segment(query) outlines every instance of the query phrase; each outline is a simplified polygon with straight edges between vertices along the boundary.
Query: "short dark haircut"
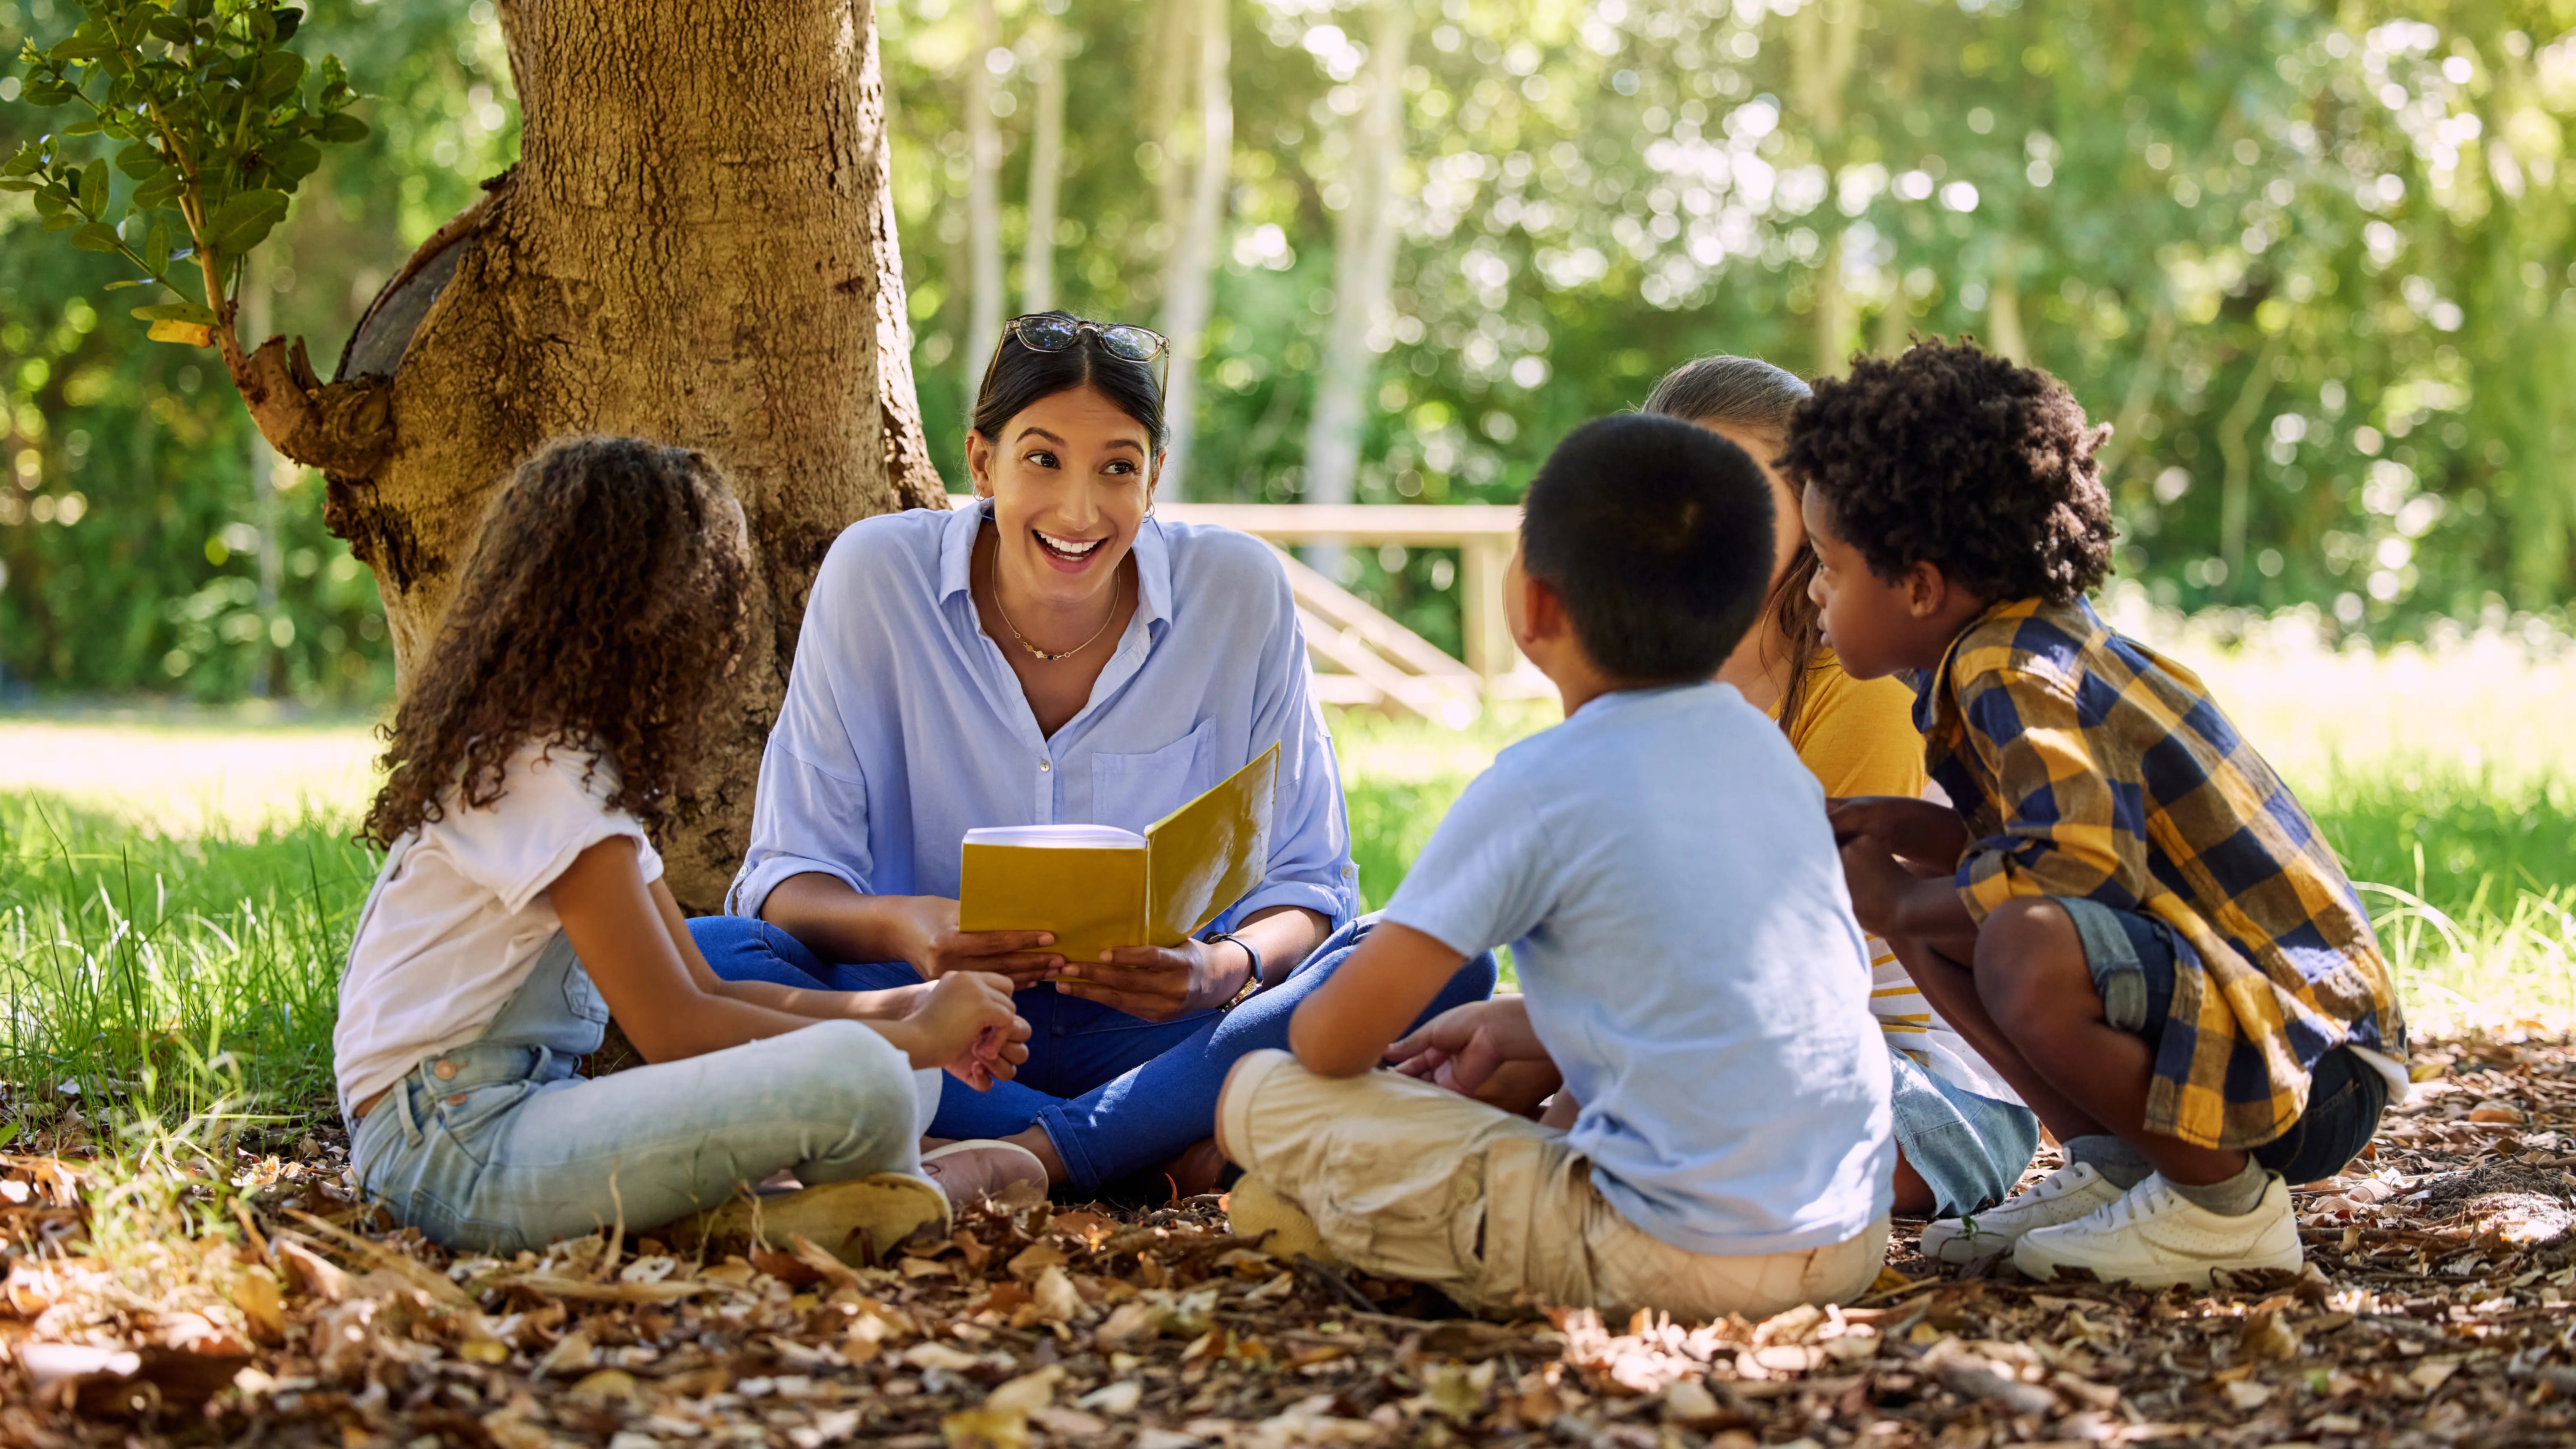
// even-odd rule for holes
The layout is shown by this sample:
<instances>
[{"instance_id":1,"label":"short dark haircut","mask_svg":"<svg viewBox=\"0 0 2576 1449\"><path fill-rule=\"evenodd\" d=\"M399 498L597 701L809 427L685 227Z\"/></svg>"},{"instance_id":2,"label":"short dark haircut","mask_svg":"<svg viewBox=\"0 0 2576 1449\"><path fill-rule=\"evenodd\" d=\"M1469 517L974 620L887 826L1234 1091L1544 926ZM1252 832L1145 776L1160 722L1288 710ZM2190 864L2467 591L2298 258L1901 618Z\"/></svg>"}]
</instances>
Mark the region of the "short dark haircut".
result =
<instances>
[{"instance_id":1,"label":"short dark haircut","mask_svg":"<svg viewBox=\"0 0 2576 1449\"><path fill-rule=\"evenodd\" d=\"M2095 453L2111 429L2091 425L2071 392L2053 376L1983 351L1966 338L1954 343L1920 339L1895 359L1856 358L1848 379L1817 381L1812 399L1796 412L1777 467L1822 499L1838 531L1880 578L1893 581L1919 562L1932 563L1951 582L1990 602L2036 597L2063 606L2096 587L2110 571L2114 524Z\"/></svg>"},{"instance_id":2,"label":"short dark haircut","mask_svg":"<svg viewBox=\"0 0 2576 1449\"><path fill-rule=\"evenodd\" d=\"M1739 643L1760 609L1773 561L1775 509L1769 485L1753 460L1732 443L1703 428L1659 415L1622 415L1588 422L1559 442L1527 490L1522 533L1524 568L1560 598L1582 646L1602 671L1628 686L1708 679Z\"/></svg>"},{"instance_id":3,"label":"short dark haircut","mask_svg":"<svg viewBox=\"0 0 2576 1449\"><path fill-rule=\"evenodd\" d=\"M1052 352L1027 349L1014 334L1004 337L983 381L972 417L972 427L987 439L998 441L1010 419L1045 398L1087 386L1097 389L1117 407L1146 428L1151 449L1159 454L1166 439L1162 392L1152 363L1124 359L1106 350L1095 332L1083 331L1069 348ZM1058 311L1039 315L1075 322L1073 314Z\"/></svg>"}]
</instances>

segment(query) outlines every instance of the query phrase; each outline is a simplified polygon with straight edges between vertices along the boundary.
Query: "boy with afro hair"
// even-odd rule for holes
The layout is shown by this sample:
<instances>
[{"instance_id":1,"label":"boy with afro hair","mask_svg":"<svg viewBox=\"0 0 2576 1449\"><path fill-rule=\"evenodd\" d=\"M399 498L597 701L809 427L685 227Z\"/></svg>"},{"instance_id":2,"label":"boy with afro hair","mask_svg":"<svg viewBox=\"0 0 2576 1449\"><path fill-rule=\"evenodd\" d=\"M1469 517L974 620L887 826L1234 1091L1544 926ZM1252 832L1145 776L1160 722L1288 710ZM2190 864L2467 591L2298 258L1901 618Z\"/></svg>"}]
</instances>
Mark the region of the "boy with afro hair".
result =
<instances>
[{"instance_id":1,"label":"boy with afro hair","mask_svg":"<svg viewBox=\"0 0 2576 1449\"><path fill-rule=\"evenodd\" d=\"M1835 802L1832 813L1858 920L1893 944L1922 991L2007 1079L2065 1147L2065 1166L1992 1212L1929 1224L1921 1250L1938 1261L1970 1263L2010 1250L2020 1270L2040 1280L2078 1271L2146 1286L2206 1285L2213 1269L2297 1269L2304 1260L2286 1186L2334 1175L2367 1144L2390 1097L2406 1092L2405 1030L2389 969L2352 884L2308 815L2187 669L2108 629L2084 598L2108 573L2113 525L2094 452L2105 437L2058 380L1975 348L1931 340L1892 360L1858 360L1848 380L1820 382L1792 425L1779 465L1802 488L1825 639L1853 676L1911 675L1929 771L1953 805L1880 796Z\"/></svg>"}]
</instances>

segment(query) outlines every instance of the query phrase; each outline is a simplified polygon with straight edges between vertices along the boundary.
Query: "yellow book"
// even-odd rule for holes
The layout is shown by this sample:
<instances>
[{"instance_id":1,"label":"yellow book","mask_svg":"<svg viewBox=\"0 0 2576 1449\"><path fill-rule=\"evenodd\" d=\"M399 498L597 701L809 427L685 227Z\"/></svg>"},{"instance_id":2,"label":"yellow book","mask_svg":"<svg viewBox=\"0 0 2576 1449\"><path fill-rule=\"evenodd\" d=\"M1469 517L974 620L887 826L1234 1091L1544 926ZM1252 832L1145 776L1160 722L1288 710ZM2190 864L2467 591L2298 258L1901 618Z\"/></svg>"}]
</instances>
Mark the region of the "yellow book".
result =
<instances>
[{"instance_id":1,"label":"yellow book","mask_svg":"<svg viewBox=\"0 0 2576 1449\"><path fill-rule=\"evenodd\" d=\"M979 828L966 833L961 873L960 928L967 931L1047 930L1056 936L1054 948L1072 965L1095 963L1103 951L1129 945L1175 946L1197 932L1258 885L1268 862L1279 748L1275 745L1227 779L1139 834L1115 827L1077 824Z\"/></svg>"}]
</instances>

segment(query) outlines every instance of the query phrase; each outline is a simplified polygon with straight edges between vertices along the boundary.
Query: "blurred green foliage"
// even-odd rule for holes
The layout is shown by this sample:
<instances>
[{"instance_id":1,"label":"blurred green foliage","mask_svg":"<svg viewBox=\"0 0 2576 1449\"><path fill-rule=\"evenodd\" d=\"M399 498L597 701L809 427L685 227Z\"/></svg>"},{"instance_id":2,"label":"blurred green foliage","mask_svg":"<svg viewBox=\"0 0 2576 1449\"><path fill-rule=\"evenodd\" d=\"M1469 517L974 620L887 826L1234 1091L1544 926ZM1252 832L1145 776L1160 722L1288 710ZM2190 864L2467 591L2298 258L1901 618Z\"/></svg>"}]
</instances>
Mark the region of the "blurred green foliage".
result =
<instances>
[{"instance_id":1,"label":"blurred green foliage","mask_svg":"<svg viewBox=\"0 0 2576 1449\"><path fill-rule=\"evenodd\" d=\"M2576 156L2576 0L2060 0L1401 0L1420 6L1406 72L1402 245L1391 303L1372 323L1380 356L1358 490L1363 500L1507 501L1573 422L1638 402L1661 370L1705 351L1754 352L1811 373L1918 332L1976 333L2066 377L2097 417L2118 422L2110 472L2126 534L2120 568L2178 607L2314 608L2326 628L2405 638L2433 618L2564 612L2576 531ZM312 482L282 492L270 531L249 482L251 434L209 358L103 327L105 258L21 242L35 218L14 196L0 201L0 669L48 689L371 695L387 678L370 584L318 530ZM898 196L924 410L938 460L956 481L966 386L991 339L967 337L965 67L984 66L1004 146L1002 235L1018 276L1041 15L1074 37L1055 270L1058 298L1087 315L1153 321L1170 234L1171 0L997 0L1003 47L980 48L970 0L882 0ZM1324 330L1371 7L1399 0L1233 0L1232 170L1190 497L1293 501ZM270 242L276 324L330 355L381 277L516 153L516 117L490 0L315 0L297 44L343 55L375 134L323 162ZM1360 589L1437 643L1457 642L1455 558L1391 548L1358 555ZM77 17L67 0L0 0L0 45L59 37ZM0 147L44 122L0 79ZM276 603L260 608L259 544L280 561Z\"/></svg>"}]
</instances>

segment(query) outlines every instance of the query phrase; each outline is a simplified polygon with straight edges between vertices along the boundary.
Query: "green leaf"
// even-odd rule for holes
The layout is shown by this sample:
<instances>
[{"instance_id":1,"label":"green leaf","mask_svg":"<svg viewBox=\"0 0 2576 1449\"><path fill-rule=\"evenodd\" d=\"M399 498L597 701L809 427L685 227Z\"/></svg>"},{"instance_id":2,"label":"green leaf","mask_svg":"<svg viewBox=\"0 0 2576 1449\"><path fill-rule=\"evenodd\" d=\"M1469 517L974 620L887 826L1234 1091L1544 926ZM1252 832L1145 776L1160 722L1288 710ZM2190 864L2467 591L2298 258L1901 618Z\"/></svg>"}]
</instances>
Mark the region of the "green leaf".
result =
<instances>
[{"instance_id":1,"label":"green leaf","mask_svg":"<svg viewBox=\"0 0 2576 1449\"><path fill-rule=\"evenodd\" d=\"M55 189L40 183L45 188L39 190L34 198L34 207L40 217L49 220L69 213L69 201Z\"/></svg>"},{"instance_id":2,"label":"green leaf","mask_svg":"<svg viewBox=\"0 0 2576 1449\"><path fill-rule=\"evenodd\" d=\"M46 216L42 224L44 230L51 231L71 230L84 224L79 214L67 210L57 214Z\"/></svg>"},{"instance_id":3,"label":"green leaf","mask_svg":"<svg viewBox=\"0 0 2576 1449\"><path fill-rule=\"evenodd\" d=\"M154 37L174 45L190 45L196 41L196 30L185 20L175 15L164 12L151 15L146 22L146 27Z\"/></svg>"},{"instance_id":4,"label":"green leaf","mask_svg":"<svg viewBox=\"0 0 2576 1449\"><path fill-rule=\"evenodd\" d=\"M237 193L219 206L207 220L203 242L223 258L238 258L256 246L285 214L289 197L282 191L264 188Z\"/></svg>"},{"instance_id":5,"label":"green leaf","mask_svg":"<svg viewBox=\"0 0 2576 1449\"><path fill-rule=\"evenodd\" d=\"M68 83L41 76L32 76L26 81L21 98L31 105L41 107L53 107L68 103L76 93L75 88Z\"/></svg>"},{"instance_id":6,"label":"green leaf","mask_svg":"<svg viewBox=\"0 0 2576 1449\"><path fill-rule=\"evenodd\" d=\"M166 270L171 260L172 235L168 220L164 217L155 219L150 230L143 257L146 267L157 276Z\"/></svg>"},{"instance_id":7,"label":"green leaf","mask_svg":"<svg viewBox=\"0 0 2576 1449\"><path fill-rule=\"evenodd\" d=\"M104 283L104 290L119 290L160 284L157 278L139 278L135 279L120 279Z\"/></svg>"},{"instance_id":8,"label":"green leaf","mask_svg":"<svg viewBox=\"0 0 2576 1449\"><path fill-rule=\"evenodd\" d=\"M263 155L271 173L283 186L290 188L318 168L322 158L320 148L308 140L285 140L265 148Z\"/></svg>"},{"instance_id":9,"label":"green leaf","mask_svg":"<svg viewBox=\"0 0 2576 1449\"><path fill-rule=\"evenodd\" d=\"M93 63L111 54L114 48L113 41L105 37L89 37L76 33L57 43L45 56L57 66Z\"/></svg>"},{"instance_id":10,"label":"green leaf","mask_svg":"<svg viewBox=\"0 0 2576 1449\"><path fill-rule=\"evenodd\" d=\"M275 25L274 41L280 43L287 41L295 34L305 13L294 8L280 8L272 13Z\"/></svg>"},{"instance_id":11,"label":"green leaf","mask_svg":"<svg viewBox=\"0 0 2576 1449\"><path fill-rule=\"evenodd\" d=\"M186 183L184 175L173 167L138 185L131 200L136 207L145 209L169 205L185 193Z\"/></svg>"},{"instance_id":12,"label":"green leaf","mask_svg":"<svg viewBox=\"0 0 2576 1449\"><path fill-rule=\"evenodd\" d=\"M210 326L216 325L219 320L214 312L202 304L190 301L183 301L142 306L131 309L131 315L137 319L148 321L178 321Z\"/></svg>"},{"instance_id":13,"label":"green leaf","mask_svg":"<svg viewBox=\"0 0 2576 1449\"><path fill-rule=\"evenodd\" d=\"M120 239L113 228L100 223L93 222L81 226L73 237L73 245L80 250L111 253L120 249Z\"/></svg>"},{"instance_id":14,"label":"green leaf","mask_svg":"<svg viewBox=\"0 0 2576 1449\"><path fill-rule=\"evenodd\" d=\"M324 116L314 134L321 142L332 144L346 144L363 140L371 131L364 121L343 112Z\"/></svg>"},{"instance_id":15,"label":"green leaf","mask_svg":"<svg viewBox=\"0 0 2576 1449\"><path fill-rule=\"evenodd\" d=\"M62 133L67 136L81 136L97 134L104 130L104 122L98 117L94 115L76 121L65 127Z\"/></svg>"},{"instance_id":16,"label":"green leaf","mask_svg":"<svg viewBox=\"0 0 2576 1449\"><path fill-rule=\"evenodd\" d=\"M28 176L38 171L42 163L36 143L30 142L25 144L4 162L0 162L0 176L13 177Z\"/></svg>"},{"instance_id":17,"label":"green leaf","mask_svg":"<svg viewBox=\"0 0 2576 1449\"><path fill-rule=\"evenodd\" d=\"M29 177L0 176L0 192L18 193L35 191L41 183Z\"/></svg>"},{"instance_id":18,"label":"green leaf","mask_svg":"<svg viewBox=\"0 0 2576 1449\"><path fill-rule=\"evenodd\" d=\"M103 211L108 203L110 191L110 176L108 164L103 158L91 162L81 173L79 193L83 208L93 214Z\"/></svg>"},{"instance_id":19,"label":"green leaf","mask_svg":"<svg viewBox=\"0 0 2576 1449\"><path fill-rule=\"evenodd\" d=\"M291 95L297 90L305 74L306 64L300 56L291 52L279 51L262 55L258 60L254 89L262 98L275 99Z\"/></svg>"},{"instance_id":20,"label":"green leaf","mask_svg":"<svg viewBox=\"0 0 2576 1449\"><path fill-rule=\"evenodd\" d=\"M116 167L131 178L139 180L148 179L159 172L164 164L159 150L151 143L138 141L122 149L115 158Z\"/></svg>"}]
</instances>

